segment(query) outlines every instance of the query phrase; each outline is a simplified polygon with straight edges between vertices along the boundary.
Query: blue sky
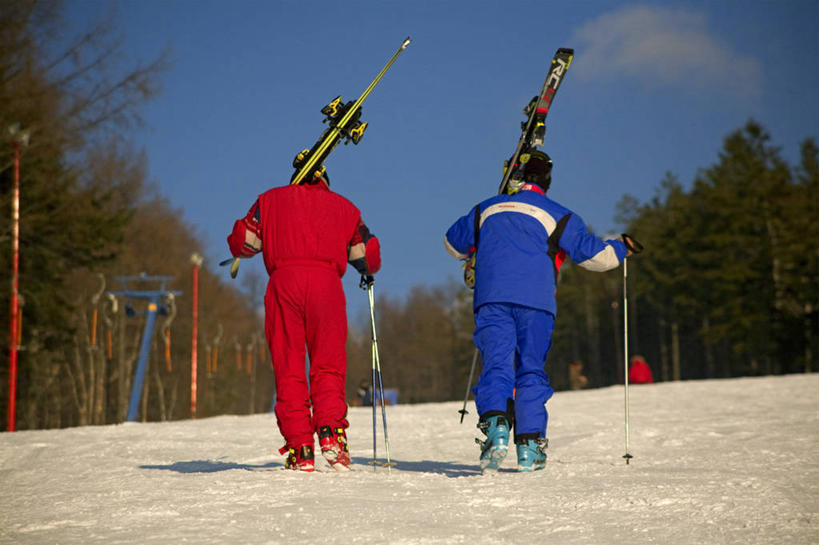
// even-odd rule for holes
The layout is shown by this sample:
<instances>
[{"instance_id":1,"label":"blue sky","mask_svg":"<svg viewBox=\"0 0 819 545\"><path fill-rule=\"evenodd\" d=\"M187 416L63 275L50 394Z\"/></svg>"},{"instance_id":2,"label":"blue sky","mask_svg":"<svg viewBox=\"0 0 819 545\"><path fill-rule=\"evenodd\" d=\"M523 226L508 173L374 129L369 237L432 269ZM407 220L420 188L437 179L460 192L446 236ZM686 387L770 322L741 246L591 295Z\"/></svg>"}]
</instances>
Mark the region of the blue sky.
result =
<instances>
[{"instance_id":1,"label":"blue sky","mask_svg":"<svg viewBox=\"0 0 819 545\"><path fill-rule=\"evenodd\" d=\"M789 162L797 162L799 141L819 135L819 6L815 0L760 1L625 2L586 0L571 2L408 1L380 0L343 2L158 0L111 2L84 0L67 3L69 22L81 28L114 9L126 44L124 61L149 61L170 45L174 67L161 78L162 94L144 110L145 128L135 133L134 142L148 153L150 176L206 243L208 268L229 255L225 240L234 220L243 215L259 193L290 180L292 156L313 144L323 129L319 110L340 93L345 100L355 99L408 35L413 41L364 104L362 119L370 124L359 146L339 146L326 162L333 189L352 200L382 244L383 268L377 277L376 293L403 298L413 286L460 278L460 266L443 250L443 233L456 218L498 189L504 159L512 154L519 135L523 107L539 90L556 48L573 47L576 54L547 120L545 149L555 161L551 197L575 211L599 233L619 230L613 219L616 202L627 193L647 202L668 170L688 186L698 170L716 163L723 138L753 117L767 128ZM359 313L368 304L352 268L344 280L350 310ZM258 259L242 263L242 270L262 266Z\"/></svg>"}]
</instances>

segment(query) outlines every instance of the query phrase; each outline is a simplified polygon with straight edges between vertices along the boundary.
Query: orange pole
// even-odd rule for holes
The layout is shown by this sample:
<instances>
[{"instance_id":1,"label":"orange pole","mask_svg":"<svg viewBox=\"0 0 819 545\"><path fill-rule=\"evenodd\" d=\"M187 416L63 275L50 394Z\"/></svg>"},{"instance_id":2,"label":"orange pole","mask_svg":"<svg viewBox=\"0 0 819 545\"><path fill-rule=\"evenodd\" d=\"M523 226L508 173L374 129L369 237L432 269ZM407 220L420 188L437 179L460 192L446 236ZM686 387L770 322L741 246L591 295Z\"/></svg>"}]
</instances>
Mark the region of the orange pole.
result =
<instances>
[{"instance_id":1,"label":"orange pole","mask_svg":"<svg viewBox=\"0 0 819 545\"><path fill-rule=\"evenodd\" d=\"M91 345L96 347L97 322L98 316L98 312L97 308L94 308L92 316L92 330Z\"/></svg>"},{"instance_id":2,"label":"orange pole","mask_svg":"<svg viewBox=\"0 0 819 545\"><path fill-rule=\"evenodd\" d=\"M171 338L170 329L167 329L165 333L165 354L167 370L170 372L172 371L171 349Z\"/></svg>"},{"instance_id":3,"label":"orange pole","mask_svg":"<svg viewBox=\"0 0 819 545\"><path fill-rule=\"evenodd\" d=\"M195 420L197 412L197 338L198 334L197 330L198 326L198 274L202 259L195 254L192 257L194 263L193 272L193 300L192 323L192 341L191 364L191 418Z\"/></svg>"}]
</instances>

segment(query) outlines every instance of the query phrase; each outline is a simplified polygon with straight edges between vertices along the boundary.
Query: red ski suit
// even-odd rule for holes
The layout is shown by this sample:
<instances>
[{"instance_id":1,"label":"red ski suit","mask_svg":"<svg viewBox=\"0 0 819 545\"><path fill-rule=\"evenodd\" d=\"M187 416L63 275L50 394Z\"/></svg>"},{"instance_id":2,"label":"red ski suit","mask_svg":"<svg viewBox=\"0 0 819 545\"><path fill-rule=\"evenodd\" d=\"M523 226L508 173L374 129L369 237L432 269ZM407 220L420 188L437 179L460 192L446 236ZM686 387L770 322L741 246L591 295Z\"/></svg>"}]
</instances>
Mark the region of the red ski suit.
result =
<instances>
[{"instance_id":1,"label":"red ski suit","mask_svg":"<svg viewBox=\"0 0 819 545\"><path fill-rule=\"evenodd\" d=\"M260 195L245 218L236 221L228 242L233 257L249 257L261 251L270 276L265 297L266 336L271 352L277 392L275 411L279 428L289 448L313 443L313 434L322 426L347 428L345 387L346 377L346 358L345 345L347 334L346 305L341 279L349 261L362 274L374 274L380 267L380 249L378 239L372 235L362 221L360 212L350 201L331 191L323 180L313 185L291 185L274 188ZM309 385L305 374L305 346L310 362Z\"/></svg>"}]
</instances>

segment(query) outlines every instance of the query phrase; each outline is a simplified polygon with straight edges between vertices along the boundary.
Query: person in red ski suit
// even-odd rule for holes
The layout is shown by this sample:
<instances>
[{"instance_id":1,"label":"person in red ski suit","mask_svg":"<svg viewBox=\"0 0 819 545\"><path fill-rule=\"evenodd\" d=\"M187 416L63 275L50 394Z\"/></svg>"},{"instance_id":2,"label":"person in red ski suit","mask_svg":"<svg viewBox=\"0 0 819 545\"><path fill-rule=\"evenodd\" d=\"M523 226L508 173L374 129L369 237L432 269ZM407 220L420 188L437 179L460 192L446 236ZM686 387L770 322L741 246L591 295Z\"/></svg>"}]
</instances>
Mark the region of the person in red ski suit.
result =
<instances>
[{"instance_id":1,"label":"person in red ski suit","mask_svg":"<svg viewBox=\"0 0 819 545\"><path fill-rule=\"evenodd\" d=\"M653 383L653 377L651 369L642 356L632 356L628 374L629 382L636 384L649 384Z\"/></svg>"},{"instance_id":2,"label":"person in red ski suit","mask_svg":"<svg viewBox=\"0 0 819 545\"><path fill-rule=\"evenodd\" d=\"M270 277L265 296L265 331L272 358L277 394L275 412L279 429L286 442L280 453L287 453L286 468L305 471L314 471L314 433L318 433L321 452L335 470L344 471L349 469L350 460L345 431L348 426L345 389L346 377L346 359L345 344L347 336L346 302L341 280L349 262L363 275L372 275L380 269L380 243L362 221L360 212L350 201L329 189L329 180L326 173L305 183L273 188L260 195L244 218L237 220L227 240L233 257L249 257L261 252ZM305 376L306 353L310 361L309 379Z\"/></svg>"}]
</instances>

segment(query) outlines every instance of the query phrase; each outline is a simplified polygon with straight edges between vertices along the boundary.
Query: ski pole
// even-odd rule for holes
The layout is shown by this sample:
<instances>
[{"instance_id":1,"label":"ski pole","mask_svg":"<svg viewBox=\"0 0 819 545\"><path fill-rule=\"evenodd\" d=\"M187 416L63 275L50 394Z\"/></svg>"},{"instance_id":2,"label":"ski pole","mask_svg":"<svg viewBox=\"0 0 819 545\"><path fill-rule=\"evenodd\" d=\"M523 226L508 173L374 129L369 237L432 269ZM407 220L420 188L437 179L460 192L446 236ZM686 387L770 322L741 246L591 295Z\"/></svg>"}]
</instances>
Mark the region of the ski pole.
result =
<instances>
[{"instance_id":1,"label":"ski pole","mask_svg":"<svg viewBox=\"0 0 819 545\"><path fill-rule=\"evenodd\" d=\"M625 454L623 457L628 465L632 456L629 452L629 388L628 365L628 310L627 287L627 263L628 259L623 259L623 292L624 302L623 306L624 314L624 374L625 396Z\"/></svg>"},{"instance_id":2,"label":"ski pole","mask_svg":"<svg viewBox=\"0 0 819 545\"><path fill-rule=\"evenodd\" d=\"M377 406L376 393L376 368L375 364L376 360L375 353L375 345L374 341L371 341L371 353L372 365L371 382L372 386L371 390L372 414L373 440L373 458L371 462L375 471L375 466L377 463L377 429L376 425L377 419L377 411L376 404Z\"/></svg>"},{"instance_id":3,"label":"ski pole","mask_svg":"<svg viewBox=\"0 0 819 545\"><path fill-rule=\"evenodd\" d=\"M374 360L375 360L378 379L378 385L380 396L383 427L385 441L386 463L384 464L388 469L389 474L391 471L391 466L394 465L391 461L390 456L388 431L386 415L384 391L377 341L374 312L374 282L370 281L368 288L368 293L371 316L373 345Z\"/></svg>"},{"instance_id":4,"label":"ski pole","mask_svg":"<svg viewBox=\"0 0 819 545\"><path fill-rule=\"evenodd\" d=\"M377 410L376 405L377 403L376 396L376 338L374 333L375 329L374 322L374 314L372 309L372 305L369 301L369 283L373 281L373 277L369 276L361 276L360 287L368 290L368 300L371 317L371 386L372 419L373 439L373 457L371 463L375 471L377 463Z\"/></svg>"},{"instance_id":5,"label":"ski pole","mask_svg":"<svg viewBox=\"0 0 819 545\"><path fill-rule=\"evenodd\" d=\"M623 306L624 318L624 372L625 398L624 402L625 406L625 453L623 457L628 465L632 456L629 451L629 438L630 434L629 419L629 399L628 356L629 352L628 345L628 309L627 286L627 264L628 258L623 259L623 294L624 302ZM628 250L633 254L638 254L643 250L643 246L627 234L622 234L622 239Z\"/></svg>"},{"instance_id":6,"label":"ski pole","mask_svg":"<svg viewBox=\"0 0 819 545\"><path fill-rule=\"evenodd\" d=\"M459 412L461 415L460 419L460 423L463 423L464 416L468 413L466 407L471 387L477 360L479 352L476 346L474 353L473 359L466 388L465 397L463 407Z\"/></svg>"},{"instance_id":7,"label":"ski pole","mask_svg":"<svg viewBox=\"0 0 819 545\"><path fill-rule=\"evenodd\" d=\"M378 384L378 388L380 397L386 456L386 462L384 465L388 468L388 472L391 472L391 466L394 465L391 461L390 456L388 430L386 415L383 383L377 342L377 338L374 309L374 278L371 276L362 276L360 286L367 288L371 323L373 375L373 446L373 459L374 471L377 464L376 457L376 426L375 422L376 418L376 402L375 391L376 385L375 380L377 374Z\"/></svg>"}]
</instances>

